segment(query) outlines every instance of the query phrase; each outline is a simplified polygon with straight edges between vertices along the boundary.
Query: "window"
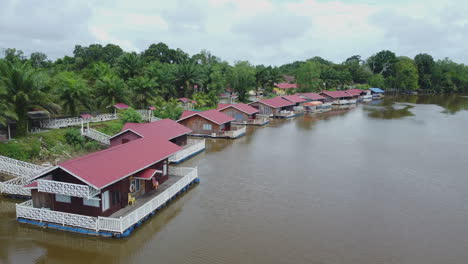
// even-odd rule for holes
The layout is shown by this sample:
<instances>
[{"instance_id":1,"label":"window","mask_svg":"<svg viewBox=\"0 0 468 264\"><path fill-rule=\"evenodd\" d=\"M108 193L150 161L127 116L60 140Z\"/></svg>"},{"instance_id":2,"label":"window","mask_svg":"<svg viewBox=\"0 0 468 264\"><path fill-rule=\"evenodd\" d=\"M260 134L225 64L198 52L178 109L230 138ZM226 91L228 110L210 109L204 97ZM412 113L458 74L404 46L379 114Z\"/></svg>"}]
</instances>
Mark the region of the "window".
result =
<instances>
[{"instance_id":1,"label":"window","mask_svg":"<svg viewBox=\"0 0 468 264\"><path fill-rule=\"evenodd\" d=\"M131 185L134 185L134 192L138 192L140 189L140 180L136 179L135 179L131 181Z\"/></svg>"},{"instance_id":2,"label":"window","mask_svg":"<svg viewBox=\"0 0 468 264\"><path fill-rule=\"evenodd\" d=\"M109 199L109 191L104 192L101 196L102 200L102 210L103 212L110 208Z\"/></svg>"},{"instance_id":3,"label":"window","mask_svg":"<svg viewBox=\"0 0 468 264\"><path fill-rule=\"evenodd\" d=\"M71 197L67 195L57 194L55 194L55 199L57 202L70 203L71 203Z\"/></svg>"},{"instance_id":4,"label":"window","mask_svg":"<svg viewBox=\"0 0 468 264\"><path fill-rule=\"evenodd\" d=\"M99 200L95 199L91 199L83 198L83 205L95 207L99 207L100 205Z\"/></svg>"},{"instance_id":5,"label":"window","mask_svg":"<svg viewBox=\"0 0 468 264\"><path fill-rule=\"evenodd\" d=\"M203 130L212 130L212 125L210 124L203 124Z\"/></svg>"}]
</instances>

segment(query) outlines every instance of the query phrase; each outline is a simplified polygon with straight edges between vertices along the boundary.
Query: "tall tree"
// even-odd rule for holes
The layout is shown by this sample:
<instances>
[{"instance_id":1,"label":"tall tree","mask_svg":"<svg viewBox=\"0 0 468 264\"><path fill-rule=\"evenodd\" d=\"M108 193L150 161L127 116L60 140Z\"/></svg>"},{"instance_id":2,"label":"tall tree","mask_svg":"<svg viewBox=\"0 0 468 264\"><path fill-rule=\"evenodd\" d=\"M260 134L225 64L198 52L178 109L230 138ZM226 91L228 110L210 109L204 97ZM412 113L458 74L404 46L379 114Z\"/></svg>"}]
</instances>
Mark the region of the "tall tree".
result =
<instances>
[{"instance_id":1,"label":"tall tree","mask_svg":"<svg viewBox=\"0 0 468 264\"><path fill-rule=\"evenodd\" d=\"M414 61L416 65L418 70L419 80L419 85L422 89L426 89L428 90L432 89L432 75L434 70L435 64L433 57L428 54L422 53L415 56Z\"/></svg>"},{"instance_id":2,"label":"tall tree","mask_svg":"<svg viewBox=\"0 0 468 264\"><path fill-rule=\"evenodd\" d=\"M4 87L0 87L0 125L4 125L5 126L11 121L15 121L19 118L15 112L12 104L7 97L7 93Z\"/></svg>"},{"instance_id":3,"label":"tall tree","mask_svg":"<svg viewBox=\"0 0 468 264\"><path fill-rule=\"evenodd\" d=\"M319 63L313 61L309 61L299 67L297 71L296 77L297 83L299 86L299 92L305 92L318 91L325 87L322 86L324 82L320 79L321 73L321 67Z\"/></svg>"},{"instance_id":4,"label":"tall tree","mask_svg":"<svg viewBox=\"0 0 468 264\"><path fill-rule=\"evenodd\" d=\"M46 76L34 68L28 63L13 63L4 60L0 62L0 86L6 93L6 97L13 106L13 110L18 118L18 134L25 134L27 131L28 117L27 112L34 109L43 109L53 113L56 113L59 109L57 104L53 103L53 99L49 94L50 91L46 85Z\"/></svg>"},{"instance_id":5,"label":"tall tree","mask_svg":"<svg viewBox=\"0 0 468 264\"><path fill-rule=\"evenodd\" d=\"M128 91L126 88L125 82L117 76L113 75L107 75L100 79L96 83L96 98L99 106L102 107L112 106L116 103L120 103L121 102L126 103L128 100Z\"/></svg>"},{"instance_id":6,"label":"tall tree","mask_svg":"<svg viewBox=\"0 0 468 264\"><path fill-rule=\"evenodd\" d=\"M91 91L87 84L85 80L76 74L71 72L61 72L53 79L52 83L65 110L73 116L77 116L79 109L83 108L87 109L91 109Z\"/></svg>"},{"instance_id":7,"label":"tall tree","mask_svg":"<svg viewBox=\"0 0 468 264\"><path fill-rule=\"evenodd\" d=\"M255 89L255 80L256 82L255 73L255 69L249 62L245 61L236 62L235 66L229 69L228 74L228 82L231 88L232 88L237 92L239 100L243 102L247 101L248 92Z\"/></svg>"},{"instance_id":8,"label":"tall tree","mask_svg":"<svg viewBox=\"0 0 468 264\"><path fill-rule=\"evenodd\" d=\"M395 53L392 52L388 50L383 50L372 56L367 59L367 64L374 74L382 74L385 78L389 76L394 74L394 67L398 60L395 54Z\"/></svg>"},{"instance_id":9,"label":"tall tree","mask_svg":"<svg viewBox=\"0 0 468 264\"><path fill-rule=\"evenodd\" d=\"M175 81L176 87L180 87L179 92L179 96L189 97L193 94L196 87L202 86L204 82L204 75L199 65L192 63L184 63L182 64L178 64L175 68L173 74Z\"/></svg>"},{"instance_id":10,"label":"tall tree","mask_svg":"<svg viewBox=\"0 0 468 264\"><path fill-rule=\"evenodd\" d=\"M136 76L141 72L143 66L142 61L139 55L134 52L130 53L126 53L119 57L116 63L119 74L124 80L127 80Z\"/></svg>"},{"instance_id":11,"label":"tall tree","mask_svg":"<svg viewBox=\"0 0 468 264\"><path fill-rule=\"evenodd\" d=\"M413 60L407 57L400 57L398 61L395 66L395 83L396 87L395 88L407 90L414 90L418 89L418 71L416 65Z\"/></svg>"},{"instance_id":12,"label":"tall tree","mask_svg":"<svg viewBox=\"0 0 468 264\"><path fill-rule=\"evenodd\" d=\"M156 81L146 76L138 76L128 80L127 84L130 89L132 93L132 101L137 108L145 108L150 106L151 102L157 95L157 87L158 85Z\"/></svg>"}]
</instances>

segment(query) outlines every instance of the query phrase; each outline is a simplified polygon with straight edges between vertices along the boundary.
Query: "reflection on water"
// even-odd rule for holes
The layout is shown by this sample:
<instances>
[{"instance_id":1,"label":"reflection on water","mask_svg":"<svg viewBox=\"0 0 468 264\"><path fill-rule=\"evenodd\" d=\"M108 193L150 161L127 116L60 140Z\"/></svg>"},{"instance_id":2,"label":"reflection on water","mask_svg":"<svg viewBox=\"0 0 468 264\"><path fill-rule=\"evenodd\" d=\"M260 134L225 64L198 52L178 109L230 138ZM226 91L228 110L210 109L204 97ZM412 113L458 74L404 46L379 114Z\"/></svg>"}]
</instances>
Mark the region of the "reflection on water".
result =
<instances>
[{"instance_id":1,"label":"reflection on water","mask_svg":"<svg viewBox=\"0 0 468 264\"><path fill-rule=\"evenodd\" d=\"M21 225L15 221L15 200L0 198L0 263L212 263L249 263L268 264L272 263L369 264L383 263L414 264L466 263L468 258L468 182L467 171L468 113L465 98L447 96L422 98L408 97L387 98L375 104L360 105L352 109L340 109L318 114L308 114L285 120L274 120L265 127L248 127L246 136L235 140L207 139L205 152L185 162L181 166L198 166L201 183L179 198L136 230L129 238L120 240L97 238Z\"/></svg>"}]
</instances>

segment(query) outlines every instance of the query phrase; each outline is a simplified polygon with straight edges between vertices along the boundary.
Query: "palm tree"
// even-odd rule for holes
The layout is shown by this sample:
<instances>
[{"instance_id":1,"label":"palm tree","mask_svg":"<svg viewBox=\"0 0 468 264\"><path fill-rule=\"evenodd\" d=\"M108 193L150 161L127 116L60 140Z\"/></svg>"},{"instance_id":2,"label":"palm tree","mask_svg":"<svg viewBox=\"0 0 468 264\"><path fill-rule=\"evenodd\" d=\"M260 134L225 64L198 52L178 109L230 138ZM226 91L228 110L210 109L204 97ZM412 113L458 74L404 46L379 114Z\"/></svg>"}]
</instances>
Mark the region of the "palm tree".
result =
<instances>
[{"instance_id":1,"label":"palm tree","mask_svg":"<svg viewBox=\"0 0 468 264\"><path fill-rule=\"evenodd\" d=\"M205 77L201 69L198 65L191 63L178 64L173 73L174 80L176 85L181 88L179 91L179 96L189 97L189 95L193 94L193 90L196 85L201 86L204 82Z\"/></svg>"},{"instance_id":2,"label":"palm tree","mask_svg":"<svg viewBox=\"0 0 468 264\"><path fill-rule=\"evenodd\" d=\"M56 76L56 80L54 80L54 86L56 87L59 97L62 102L64 109L70 114L74 116L77 114L79 108L83 106L90 110L91 106L91 96L90 98L91 91L87 84L85 80L71 72L62 72Z\"/></svg>"},{"instance_id":3,"label":"palm tree","mask_svg":"<svg viewBox=\"0 0 468 264\"><path fill-rule=\"evenodd\" d=\"M8 125L9 120L10 121L17 120L17 116L15 112L14 113L13 105L8 101L6 96L7 94L5 90L0 87L0 125L4 125L4 126Z\"/></svg>"},{"instance_id":4,"label":"palm tree","mask_svg":"<svg viewBox=\"0 0 468 264\"><path fill-rule=\"evenodd\" d=\"M106 75L96 82L96 98L98 102L99 106L110 106L116 103L121 102L127 102L128 94L126 87L125 82L117 76L113 75Z\"/></svg>"},{"instance_id":5,"label":"palm tree","mask_svg":"<svg viewBox=\"0 0 468 264\"><path fill-rule=\"evenodd\" d=\"M128 86L132 92L132 96L133 100L132 101L136 107L142 108L150 106L150 102L158 95L156 89L158 85L156 81L146 76L137 76L139 77L131 78L128 82Z\"/></svg>"},{"instance_id":6,"label":"palm tree","mask_svg":"<svg viewBox=\"0 0 468 264\"><path fill-rule=\"evenodd\" d=\"M117 66L120 76L125 80L127 80L136 76L141 70L143 65L140 56L134 52L130 53L126 53L119 57L117 61Z\"/></svg>"},{"instance_id":7,"label":"palm tree","mask_svg":"<svg viewBox=\"0 0 468 264\"><path fill-rule=\"evenodd\" d=\"M28 63L21 63L19 62L13 63L6 61L0 61L0 86L6 93L6 97L13 107L13 111L16 115L18 119L17 128L17 133L21 135L27 132L28 117L27 112L33 109L42 109L50 112L55 113L59 110L58 106L52 102L52 98L48 94L49 91L43 74L36 69L35 69Z\"/></svg>"}]
</instances>

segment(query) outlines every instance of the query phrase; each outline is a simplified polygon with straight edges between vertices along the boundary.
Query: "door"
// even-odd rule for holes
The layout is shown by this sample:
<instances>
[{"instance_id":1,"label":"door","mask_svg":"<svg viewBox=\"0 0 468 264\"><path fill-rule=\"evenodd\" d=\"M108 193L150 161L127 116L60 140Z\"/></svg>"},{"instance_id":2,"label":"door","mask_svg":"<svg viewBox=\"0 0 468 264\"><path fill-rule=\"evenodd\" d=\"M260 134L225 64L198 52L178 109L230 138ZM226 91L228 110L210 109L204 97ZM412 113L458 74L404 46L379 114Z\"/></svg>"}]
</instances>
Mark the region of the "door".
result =
<instances>
[{"instance_id":1,"label":"door","mask_svg":"<svg viewBox=\"0 0 468 264\"><path fill-rule=\"evenodd\" d=\"M103 212L109 209L110 205L110 198L109 191L107 191L102 194L102 210Z\"/></svg>"}]
</instances>

